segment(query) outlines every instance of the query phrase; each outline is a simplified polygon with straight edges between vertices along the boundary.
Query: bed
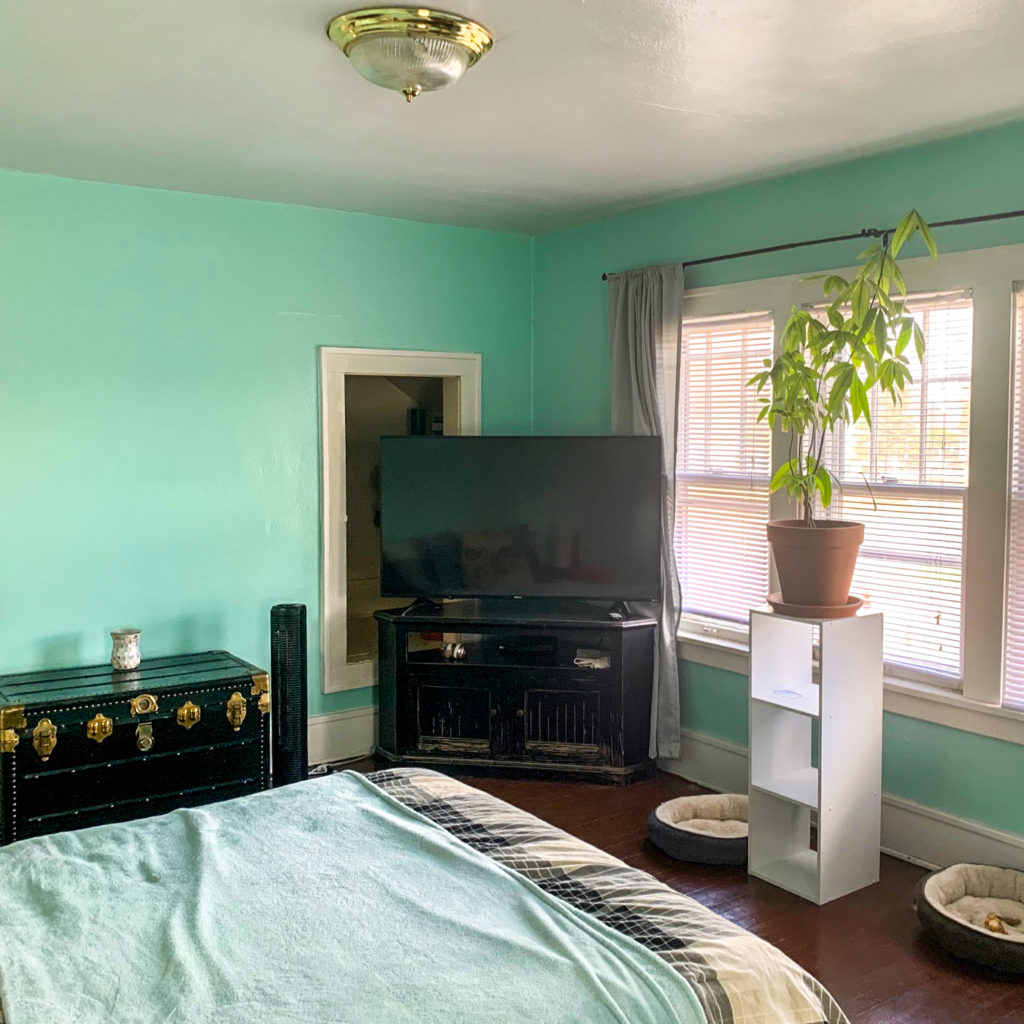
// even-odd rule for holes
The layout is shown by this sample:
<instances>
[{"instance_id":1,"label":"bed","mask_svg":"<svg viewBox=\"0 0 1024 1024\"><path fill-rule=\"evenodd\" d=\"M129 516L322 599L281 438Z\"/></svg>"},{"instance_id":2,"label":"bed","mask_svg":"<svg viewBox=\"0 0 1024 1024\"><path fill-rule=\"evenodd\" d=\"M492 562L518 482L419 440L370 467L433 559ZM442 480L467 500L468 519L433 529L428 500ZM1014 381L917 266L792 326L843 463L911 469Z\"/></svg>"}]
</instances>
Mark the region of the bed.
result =
<instances>
[{"instance_id":1,"label":"bed","mask_svg":"<svg viewBox=\"0 0 1024 1024\"><path fill-rule=\"evenodd\" d=\"M364 777L348 772L241 799L135 822L28 840L0 851L0 988L8 1024L82 1022L196 1024L343 1022L620 1022L624 1024L849 1024L823 986L773 947L650 877L514 807L434 771L403 767Z\"/></svg>"}]
</instances>

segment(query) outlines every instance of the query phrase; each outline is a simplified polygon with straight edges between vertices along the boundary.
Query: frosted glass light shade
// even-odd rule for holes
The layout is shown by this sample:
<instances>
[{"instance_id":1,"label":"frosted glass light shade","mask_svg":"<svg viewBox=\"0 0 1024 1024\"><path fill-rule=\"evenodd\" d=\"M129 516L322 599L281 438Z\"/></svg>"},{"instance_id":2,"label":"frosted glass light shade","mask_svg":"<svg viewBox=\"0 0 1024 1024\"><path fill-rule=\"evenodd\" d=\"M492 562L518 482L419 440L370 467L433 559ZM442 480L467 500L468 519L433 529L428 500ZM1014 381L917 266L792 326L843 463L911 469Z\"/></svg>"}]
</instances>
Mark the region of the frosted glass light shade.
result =
<instances>
[{"instance_id":1,"label":"frosted glass light shade","mask_svg":"<svg viewBox=\"0 0 1024 1024\"><path fill-rule=\"evenodd\" d=\"M327 35L346 55L359 73L373 84L402 93L409 102L422 92L438 90L459 80L493 45L493 37L482 25L460 15L428 8L390 7L374 7L350 11L333 18L327 27Z\"/></svg>"},{"instance_id":2,"label":"frosted glass light shade","mask_svg":"<svg viewBox=\"0 0 1024 1024\"><path fill-rule=\"evenodd\" d=\"M366 79L375 85L413 95L439 89L458 81L470 66L471 54L464 46L444 38L412 35L371 35L351 42L348 55L354 67Z\"/></svg>"}]
</instances>

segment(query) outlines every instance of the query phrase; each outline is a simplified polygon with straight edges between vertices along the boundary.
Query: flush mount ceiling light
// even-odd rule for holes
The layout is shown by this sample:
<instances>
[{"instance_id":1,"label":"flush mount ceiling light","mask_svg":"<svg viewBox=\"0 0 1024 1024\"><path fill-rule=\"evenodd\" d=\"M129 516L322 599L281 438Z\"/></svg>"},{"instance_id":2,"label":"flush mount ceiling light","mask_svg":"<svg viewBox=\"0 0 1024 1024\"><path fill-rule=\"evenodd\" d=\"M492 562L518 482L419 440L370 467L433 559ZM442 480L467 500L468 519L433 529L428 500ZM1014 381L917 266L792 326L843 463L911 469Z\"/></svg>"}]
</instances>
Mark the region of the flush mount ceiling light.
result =
<instances>
[{"instance_id":1,"label":"flush mount ceiling light","mask_svg":"<svg viewBox=\"0 0 1024 1024\"><path fill-rule=\"evenodd\" d=\"M360 74L373 84L401 92L409 102L422 92L437 90L455 82L491 48L493 40L489 32L480 24L458 15L426 8L386 7L370 7L347 12L336 17L328 25L327 34L343 51Z\"/></svg>"}]
</instances>

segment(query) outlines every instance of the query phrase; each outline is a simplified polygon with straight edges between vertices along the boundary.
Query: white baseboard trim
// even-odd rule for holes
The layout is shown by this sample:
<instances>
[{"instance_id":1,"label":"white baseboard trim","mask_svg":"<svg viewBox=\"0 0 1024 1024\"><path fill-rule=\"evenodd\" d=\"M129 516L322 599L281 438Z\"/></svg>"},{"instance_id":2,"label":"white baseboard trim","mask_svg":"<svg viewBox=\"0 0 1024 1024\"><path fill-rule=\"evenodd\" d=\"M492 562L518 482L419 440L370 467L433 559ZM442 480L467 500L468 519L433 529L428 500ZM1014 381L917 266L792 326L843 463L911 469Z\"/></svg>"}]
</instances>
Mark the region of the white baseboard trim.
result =
<instances>
[{"instance_id":1,"label":"white baseboard trim","mask_svg":"<svg viewBox=\"0 0 1024 1024\"><path fill-rule=\"evenodd\" d=\"M1024 870L1024 836L999 830L974 821L956 816L889 793L883 793L882 820L882 852L928 867L943 866L959 862L970 862L992 864Z\"/></svg>"},{"instance_id":2,"label":"white baseboard trim","mask_svg":"<svg viewBox=\"0 0 1024 1024\"><path fill-rule=\"evenodd\" d=\"M746 793L748 788L748 755L746 747L717 737L687 729L682 729L682 759L658 759L658 765L662 770L677 775L707 788L722 792Z\"/></svg>"},{"instance_id":3,"label":"white baseboard trim","mask_svg":"<svg viewBox=\"0 0 1024 1024\"><path fill-rule=\"evenodd\" d=\"M1024 836L1003 831L923 805L893 794L882 793L882 852L927 868L933 868L959 862L977 862L1024 869ZM683 729L683 756L679 759L659 759L658 764L663 770L717 791L746 793L748 786L748 756L746 747L707 734Z\"/></svg>"},{"instance_id":4,"label":"white baseboard trim","mask_svg":"<svg viewBox=\"0 0 1024 1024\"><path fill-rule=\"evenodd\" d=\"M343 711L313 716L308 719L308 759L310 765L346 760L368 755L374 750L377 742L377 707L365 707Z\"/></svg>"}]
</instances>

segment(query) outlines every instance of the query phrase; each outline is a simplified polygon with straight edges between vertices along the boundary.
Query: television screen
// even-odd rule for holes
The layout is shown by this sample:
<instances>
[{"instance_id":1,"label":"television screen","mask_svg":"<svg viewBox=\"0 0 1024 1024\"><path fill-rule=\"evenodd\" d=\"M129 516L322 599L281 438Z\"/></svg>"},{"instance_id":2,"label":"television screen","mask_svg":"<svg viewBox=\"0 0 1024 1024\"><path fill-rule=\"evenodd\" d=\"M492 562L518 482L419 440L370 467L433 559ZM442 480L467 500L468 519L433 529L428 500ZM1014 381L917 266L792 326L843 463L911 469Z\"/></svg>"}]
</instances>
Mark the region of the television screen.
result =
<instances>
[{"instance_id":1,"label":"television screen","mask_svg":"<svg viewBox=\"0 0 1024 1024\"><path fill-rule=\"evenodd\" d=\"M660 439L646 437L386 437L381 439L381 595L409 597L526 597L653 600L660 598L660 505L662 493Z\"/></svg>"}]
</instances>

